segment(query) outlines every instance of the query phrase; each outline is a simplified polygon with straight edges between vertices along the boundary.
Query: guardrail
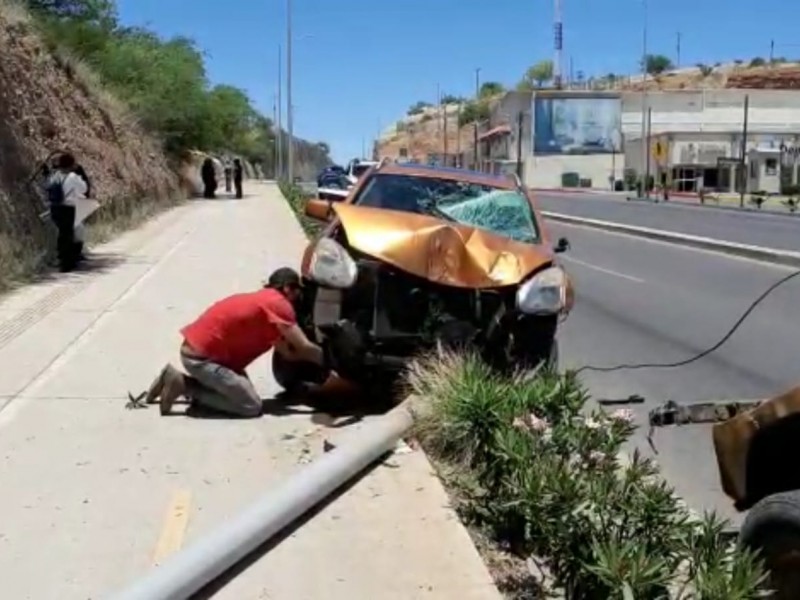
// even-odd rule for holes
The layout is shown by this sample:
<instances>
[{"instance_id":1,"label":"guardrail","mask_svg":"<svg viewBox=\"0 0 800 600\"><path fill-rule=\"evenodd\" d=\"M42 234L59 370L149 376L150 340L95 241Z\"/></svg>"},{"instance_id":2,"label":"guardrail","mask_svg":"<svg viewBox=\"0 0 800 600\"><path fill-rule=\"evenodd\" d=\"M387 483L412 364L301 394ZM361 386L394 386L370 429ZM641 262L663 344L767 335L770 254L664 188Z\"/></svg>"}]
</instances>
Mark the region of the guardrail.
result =
<instances>
[{"instance_id":1,"label":"guardrail","mask_svg":"<svg viewBox=\"0 0 800 600\"><path fill-rule=\"evenodd\" d=\"M541 211L543 216L554 221L655 240L690 247L713 251L774 264L780 264L795 267L800 267L800 252L744 244L686 234L582 217L547 211Z\"/></svg>"}]
</instances>

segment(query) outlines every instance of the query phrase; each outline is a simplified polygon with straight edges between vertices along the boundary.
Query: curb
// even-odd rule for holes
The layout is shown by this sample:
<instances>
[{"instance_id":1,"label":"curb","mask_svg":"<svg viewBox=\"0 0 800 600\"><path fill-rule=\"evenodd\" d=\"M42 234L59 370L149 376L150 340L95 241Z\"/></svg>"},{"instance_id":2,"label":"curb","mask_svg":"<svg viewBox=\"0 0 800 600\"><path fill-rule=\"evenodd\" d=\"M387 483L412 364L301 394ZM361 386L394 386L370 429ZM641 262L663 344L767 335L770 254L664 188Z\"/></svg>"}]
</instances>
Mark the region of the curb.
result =
<instances>
[{"instance_id":1,"label":"curb","mask_svg":"<svg viewBox=\"0 0 800 600\"><path fill-rule=\"evenodd\" d=\"M796 252L753 245L749 245L709 238L612 222L586 218L546 211L541 212L544 217L553 221L582 226L617 233L625 234L643 238L656 240L677 245L702 249L751 259L772 264L776 264L800 267L800 252Z\"/></svg>"}]
</instances>

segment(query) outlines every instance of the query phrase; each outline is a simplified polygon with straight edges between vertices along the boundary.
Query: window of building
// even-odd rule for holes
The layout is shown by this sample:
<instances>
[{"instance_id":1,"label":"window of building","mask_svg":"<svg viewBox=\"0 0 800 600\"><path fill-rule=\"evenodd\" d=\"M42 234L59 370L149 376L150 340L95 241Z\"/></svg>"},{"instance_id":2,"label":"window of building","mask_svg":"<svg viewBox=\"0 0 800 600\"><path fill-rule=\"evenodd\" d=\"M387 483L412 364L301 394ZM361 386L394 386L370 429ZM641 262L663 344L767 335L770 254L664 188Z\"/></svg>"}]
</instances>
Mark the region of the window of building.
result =
<instances>
[{"instance_id":1,"label":"window of building","mask_svg":"<svg viewBox=\"0 0 800 600\"><path fill-rule=\"evenodd\" d=\"M777 174L777 159L773 158L768 158L765 162L765 171L766 175L773 176Z\"/></svg>"},{"instance_id":2,"label":"window of building","mask_svg":"<svg viewBox=\"0 0 800 600\"><path fill-rule=\"evenodd\" d=\"M399 148L399 157L403 158L407 158L408 154L408 152L407 148Z\"/></svg>"}]
</instances>

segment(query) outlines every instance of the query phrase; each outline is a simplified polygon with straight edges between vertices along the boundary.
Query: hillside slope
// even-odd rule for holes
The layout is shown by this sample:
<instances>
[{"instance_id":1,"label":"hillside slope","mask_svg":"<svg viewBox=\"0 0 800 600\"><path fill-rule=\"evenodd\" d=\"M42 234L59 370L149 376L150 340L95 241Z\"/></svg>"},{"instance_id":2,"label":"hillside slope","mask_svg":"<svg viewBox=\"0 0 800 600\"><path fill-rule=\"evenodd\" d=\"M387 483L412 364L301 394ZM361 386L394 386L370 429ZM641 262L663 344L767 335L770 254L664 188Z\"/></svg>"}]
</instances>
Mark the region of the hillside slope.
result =
<instances>
[{"instance_id":1,"label":"hillside slope","mask_svg":"<svg viewBox=\"0 0 800 600\"><path fill-rule=\"evenodd\" d=\"M122 105L104 93L88 71L78 64L52 54L39 37L30 18L14 4L0 0L0 156L0 280L38 270L46 259L52 233L48 222L39 217L43 207L40 193L30 180L38 165L53 151L70 150L85 167L93 182L97 198L105 204L97 216L101 221L105 214L137 210L136 204L143 201L158 202L170 200L180 193L178 178L171 169L158 141L146 135Z\"/></svg>"}]
</instances>

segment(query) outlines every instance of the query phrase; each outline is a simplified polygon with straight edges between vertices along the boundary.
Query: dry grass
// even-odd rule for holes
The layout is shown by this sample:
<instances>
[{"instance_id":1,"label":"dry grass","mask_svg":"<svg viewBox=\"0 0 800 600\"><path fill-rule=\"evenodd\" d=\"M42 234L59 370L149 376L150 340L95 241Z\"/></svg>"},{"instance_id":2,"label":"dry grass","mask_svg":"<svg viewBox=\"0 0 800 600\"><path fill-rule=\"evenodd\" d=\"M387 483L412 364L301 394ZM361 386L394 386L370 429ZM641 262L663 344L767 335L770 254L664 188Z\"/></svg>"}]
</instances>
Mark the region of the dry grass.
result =
<instances>
[{"instance_id":1,"label":"dry grass","mask_svg":"<svg viewBox=\"0 0 800 600\"><path fill-rule=\"evenodd\" d=\"M7 23L12 25L27 24L31 24L31 17L27 10L19 0L0 0L0 15Z\"/></svg>"},{"instance_id":2,"label":"dry grass","mask_svg":"<svg viewBox=\"0 0 800 600\"><path fill-rule=\"evenodd\" d=\"M184 198L172 198L168 200L154 200L147 198L135 198L131 197L106 202L91 219L87 229L87 240L90 245L100 244L112 238L117 234L137 228L150 219L184 202Z\"/></svg>"}]
</instances>

